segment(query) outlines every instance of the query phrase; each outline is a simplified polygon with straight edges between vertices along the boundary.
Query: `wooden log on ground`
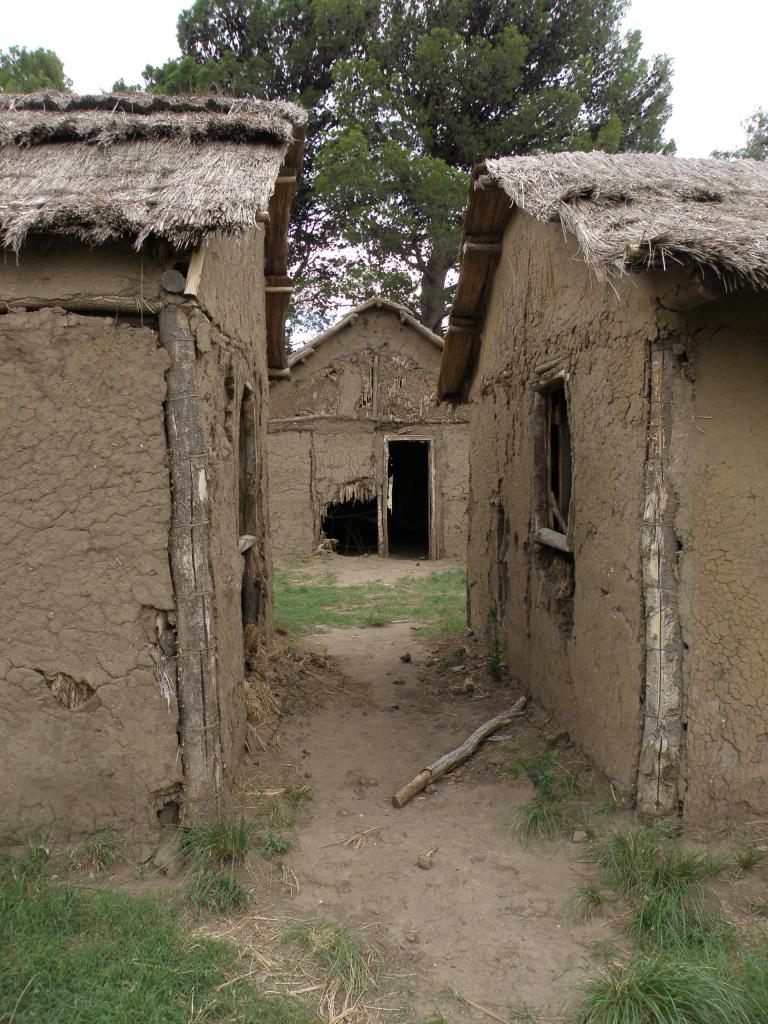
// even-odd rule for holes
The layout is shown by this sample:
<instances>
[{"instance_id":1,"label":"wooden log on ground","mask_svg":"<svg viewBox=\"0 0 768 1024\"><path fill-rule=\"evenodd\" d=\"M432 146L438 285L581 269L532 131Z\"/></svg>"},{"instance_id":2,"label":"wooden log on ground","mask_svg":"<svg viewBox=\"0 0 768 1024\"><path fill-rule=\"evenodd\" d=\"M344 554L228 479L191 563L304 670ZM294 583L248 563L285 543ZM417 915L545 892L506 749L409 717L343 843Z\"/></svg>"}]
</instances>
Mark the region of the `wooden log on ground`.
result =
<instances>
[{"instance_id":1,"label":"wooden log on ground","mask_svg":"<svg viewBox=\"0 0 768 1024\"><path fill-rule=\"evenodd\" d=\"M401 808L428 785L442 776L470 757L485 739L523 713L527 698L522 697L509 708L479 726L460 746L445 754L432 764L426 767L407 784L393 795L392 802L395 807Z\"/></svg>"}]
</instances>

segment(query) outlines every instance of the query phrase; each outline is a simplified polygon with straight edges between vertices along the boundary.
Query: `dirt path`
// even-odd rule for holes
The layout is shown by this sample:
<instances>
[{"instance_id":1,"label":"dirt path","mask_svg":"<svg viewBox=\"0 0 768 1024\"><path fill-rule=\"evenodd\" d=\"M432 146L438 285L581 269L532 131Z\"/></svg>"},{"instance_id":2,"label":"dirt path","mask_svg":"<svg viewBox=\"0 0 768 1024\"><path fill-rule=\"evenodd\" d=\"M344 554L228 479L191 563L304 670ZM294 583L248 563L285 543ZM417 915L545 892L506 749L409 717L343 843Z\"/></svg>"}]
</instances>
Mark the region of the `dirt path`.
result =
<instances>
[{"instance_id":1,"label":"dirt path","mask_svg":"<svg viewBox=\"0 0 768 1024\"><path fill-rule=\"evenodd\" d=\"M503 731L506 743L490 742L465 766L399 811L391 806L391 794L434 758L459 743L478 724L508 705L515 695L502 686L484 700L449 696L450 677L439 691L426 671L431 652L407 622L380 628L339 629L306 639L307 644L329 654L347 681L314 711L299 710L284 723L279 758L281 765L295 765L312 786L315 798L302 809L289 862L300 883L298 895L281 898L280 913L343 923L377 941L385 951L386 1007L401 1014L382 1013L381 1019L414 1021L438 1005L452 1020L477 1021L490 1019L446 995L450 989L492 1010L506 1021L559 1017L575 993L581 978L595 967L584 956L590 941L609 937L605 924L577 922L564 911L568 893L591 876L581 857L584 848L567 841L525 848L509 830L513 809L530 795L527 783L512 783L499 767L512 759L508 744L524 749L540 748L543 739L526 720ZM367 829L375 829L360 849L339 845L341 840ZM429 871L417 865L420 852L436 847Z\"/></svg>"}]
</instances>

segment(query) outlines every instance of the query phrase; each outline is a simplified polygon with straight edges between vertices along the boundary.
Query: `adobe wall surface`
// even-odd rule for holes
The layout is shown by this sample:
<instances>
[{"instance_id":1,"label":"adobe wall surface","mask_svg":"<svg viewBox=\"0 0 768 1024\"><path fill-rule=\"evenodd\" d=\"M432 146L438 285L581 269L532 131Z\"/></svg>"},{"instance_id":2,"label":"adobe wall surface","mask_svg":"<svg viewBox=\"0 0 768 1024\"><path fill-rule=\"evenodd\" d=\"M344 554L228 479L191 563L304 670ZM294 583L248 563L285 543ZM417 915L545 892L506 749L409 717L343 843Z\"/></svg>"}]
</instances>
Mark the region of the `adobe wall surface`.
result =
<instances>
[{"instance_id":1,"label":"adobe wall surface","mask_svg":"<svg viewBox=\"0 0 768 1024\"><path fill-rule=\"evenodd\" d=\"M685 814L701 821L712 815L734 818L762 816L768 811L768 631L766 627L768 584L765 552L768 545L768 403L768 304L764 296L741 292L668 322L671 337L679 342L680 371L672 405L674 427L672 472L677 501L675 532L678 540L685 735L684 784Z\"/></svg>"},{"instance_id":2,"label":"adobe wall surface","mask_svg":"<svg viewBox=\"0 0 768 1024\"><path fill-rule=\"evenodd\" d=\"M25 301L30 305L55 301L68 303L73 300L91 300L95 297L111 297L135 301L137 313L143 305L156 308L161 296L159 281L162 268L150 252L137 252L126 245L112 242L90 248L70 239L49 237L30 237L19 254L4 251L0 256L0 277L2 281L2 300L9 303Z\"/></svg>"},{"instance_id":3,"label":"adobe wall surface","mask_svg":"<svg viewBox=\"0 0 768 1024\"><path fill-rule=\"evenodd\" d=\"M156 633L158 612L172 614L174 607L167 551L170 503L163 411L167 354L158 348L155 330L115 324L113 319L44 310L0 316L0 640L0 729L3 751L0 779L0 833L53 823L57 838L89 834L117 822L142 833L157 822L156 814L182 781L176 730L178 717L173 679L162 681L154 659L163 660Z\"/></svg>"},{"instance_id":4,"label":"adobe wall surface","mask_svg":"<svg viewBox=\"0 0 768 1024\"><path fill-rule=\"evenodd\" d=\"M205 530L211 583L203 598L213 609L217 707L208 711L222 732L215 776L224 799L243 750L245 731L243 632L241 594L244 572L253 579L259 624L271 627L272 601L266 482L266 338L263 287L263 227L235 240L211 239L196 298L161 293L157 284L161 267L127 249L81 250L61 243L33 244L1 279L0 296L11 303L26 295L79 303L112 294L132 301L143 284L154 281L156 307L173 310L192 347L192 382L183 395L167 394L172 366L155 318L121 317L68 313L59 308L0 315L0 461L5 488L0 497L0 591L3 769L0 775L0 831L55 823L58 839L89 834L109 824L139 834L172 817L182 795L184 748L180 749L176 670L185 676L189 651L177 646L178 600L168 555L175 535L169 469L186 461L208 503L209 515L192 526L196 537ZM168 451L166 411L191 407L202 429L200 451ZM252 412L248 445L240 441L242 409ZM243 531L257 538L245 557L238 550Z\"/></svg>"},{"instance_id":5,"label":"adobe wall surface","mask_svg":"<svg viewBox=\"0 0 768 1024\"><path fill-rule=\"evenodd\" d=\"M488 308L478 366L471 388L470 483L468 590L471 624L491 653L497 652L529 693L553 711L558 721L627 794L634 790L642 726L641 685L644 674L644 628L643 581L639 535L643 513L646 442L645 360L647 342L656 335L645 288L632 280L618 295L592 279L558 225L544 225L517 214L509 224ZM537 366L561 356L568 371L567 394L572 438L573 484L572 506L573 558L532 542L542 511L542 401L531 386Z\"/></svg>"},{"instance_id":6,"label":"adobe wall surface","mask_svg":"<svg viewBox=\"0 0 768 1024\"><path fill-rule=\"evenodd\" d=\"M435 393L441 350L388 310L369 310L359 315L357 322L323 341L303 364L295 364L288 380L273 383L270 394L269 467L273 543L276 556L313 552L319 542L322 518L327 505L356 496L363 500L375 498L384 484L384 436L416 436L433 441L436 471L436 513L440 518L439 554L446 557L464 557L466 545L468 410L436 404Z\"/></svg>"}]
</instances>

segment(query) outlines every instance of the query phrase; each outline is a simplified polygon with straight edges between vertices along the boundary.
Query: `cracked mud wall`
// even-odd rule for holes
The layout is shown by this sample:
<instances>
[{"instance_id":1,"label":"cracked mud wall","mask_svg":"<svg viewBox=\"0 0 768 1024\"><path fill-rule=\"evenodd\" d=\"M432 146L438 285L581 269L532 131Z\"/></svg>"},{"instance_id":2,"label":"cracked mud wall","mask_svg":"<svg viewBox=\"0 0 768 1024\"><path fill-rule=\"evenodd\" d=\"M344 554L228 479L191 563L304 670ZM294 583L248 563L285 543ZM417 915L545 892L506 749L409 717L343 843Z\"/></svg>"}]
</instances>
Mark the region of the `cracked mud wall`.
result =
<instances>
[{"instance_id":1,"label":"cracked mud wall","mask_svg":"<svg viewBox=\"0 0 768 1024\"><path fill-rule=\"evenodd\" d=\"M684 701L682 711L685 733L684 782L681 793L687 818L705 820L712 815L734 819L764 815L768 810L768 657L766 548L768 544L768 402L768 305L763 295L743 291L684 315L666 317L666 329L676 345L677 365L671 415L674 423L672 472L677 501L675 531L677 535Z\"/></svg>"},{"instance_id":2,"label":"cracked mud wall","mask_svg":"<svg viewBox=\"0 0 768 1024\"><path fill-rule=\"evenodd\" d=\"M468 472L468 410L437 404L435 392L441 351L391 311L370 309L359 315L355 323L323 341L304 363L293 365L290 379L273 383L270 393L269 471L274 551L278 555L312 553L318 544L323 513L329 503L345 499L341 497L350 487L369 496L384 488L384 436L417 436L432 440L436 457L436 501L442 523L438 539L438 556L463 558L466 551Z\"/></svg>"},{"instance_id":3,"label":"cracked mud wall","mask_svg":"<svg viewBox=\"0 0 768 1024\"><path fill-rule=\"evenodd\" d=\"M643 510L646 439L645 369L647 345L657 332L646 285L632 280L620 295L594 281L558 225L542 225L519 213L510 221L489 304L478 366L471 389L472 411L470 442L471 489L468 581L471 624L490 652L508 665L511 677L553 712L557 720L627 794L634 791L642 722L642 681L644 677L644 612L639 531ZM572 508L573 557L532 542L535 529L544 524L542 515L543 401L531 386L537 366L563 356L572 443L573 483Z\"/></svg>"},{"instance_id":4,"label":"cracked mud wall","mask_svg":"<svg viewBox=\"0 0 768 1024\"><path fill-rule=\"evenodd\" d=\"M237 240L211 239L196 300L162 293L156 288L161 266L125 250L85 250L77 273L77 246L34 243L13 268L0 267L0 296L13 310L0 318L0 575L0 730L4 754L0 785L0 830L22 831L36 825L54 825L58 839L79 837L111 824L139 835L174 816L183 780L176 687L176 602L169 562L172 513L165 417L169 355L161 346L155 318L114 317L68 313L59 308L16 312L12 304L25 296L87 303L111 295L134 301L145 283L153 281L158 304L175 308L194 348L194 402L204 430L204 449L195 455L205 467L211 519L208 523L218 689L216 714L221 727L221 755L216 769L223 796L241 758L245 729L241 584L245 567L260 580L260 622L269 628L272 612L266 481L266 337L263 290L253 285L263 279L263 227ZM251 531L257 538L246 562L238 549L242 512L240 421L244 395L252 396Z\"/></svg>"},{"instance_id":5,"label":"cracked mud wall","mask_svg":"<svg viewBox=\"0 0 768 1024\"><path fill-rule=\"evenodd\" d=\"M117 822L142 833L157 822L156 812L180 781L174 680L160 682L155 662L157 614L174 611L167 551L170 503L163 411L167 359L152 329L117 324L110 318L77 315L54 309L0 316L0 727L3 740L3 769L0 773L0 832L53 824L58 837L84 835ZM87 275L77 287L87 292Z\"/></svg>"}]
</instances>

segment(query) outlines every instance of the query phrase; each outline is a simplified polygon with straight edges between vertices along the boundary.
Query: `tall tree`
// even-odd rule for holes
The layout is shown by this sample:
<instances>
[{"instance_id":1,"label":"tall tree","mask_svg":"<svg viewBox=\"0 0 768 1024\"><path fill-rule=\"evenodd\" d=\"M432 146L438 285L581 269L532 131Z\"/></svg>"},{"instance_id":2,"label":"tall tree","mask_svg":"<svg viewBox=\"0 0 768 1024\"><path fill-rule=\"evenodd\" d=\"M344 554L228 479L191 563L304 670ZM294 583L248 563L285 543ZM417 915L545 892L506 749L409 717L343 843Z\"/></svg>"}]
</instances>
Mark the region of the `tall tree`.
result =
<instances>
[{"instance_id":1,"label":"tall tree","mask_svg":"<svg viewBox=\"0 0 768 1024\"><path fill-rule=\"evenodd\" d=\"M730 151L714 151L711 156L723 158L745 158L763 161L768 160L768 111L758 108L752 116L742 124L746 134L746 141L744 146Z\"/></svg>"},{"instance_id":2,"label":"tall tree","mask_svg":"<svg viewBox=\"0 0 768 1024\"><path fill-rule=\"evenodd\" d=\"M65 76L62 62L55 52L41 48L29 51L24 47L10 46L7 52L0 51L0 92L11 93L26 93L45 88L66 91L71 88L73 82Z\"/></svg>"},{"instance_id":3,"label":"tall tree","mask_svg":"<svg viewBox=\"0 0 768 1024\"><path fill-rule=\"evenodd\" d=\"M626 0L199 0L178 19L182 58L145 73L150 87L175 91L215 89L236 94L295 97L311 109L305 182L295 209L294 250L303 303L321 314L341 298L354 303L375 289L418 307L423 323L437 328L449 301L450 270L455 264L469 168L486 156L564 148L661 149L663 128L669 115L670 63L666 57L642 58L640 33L621 33Z\"/></svg>"}]
</instances>

